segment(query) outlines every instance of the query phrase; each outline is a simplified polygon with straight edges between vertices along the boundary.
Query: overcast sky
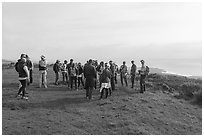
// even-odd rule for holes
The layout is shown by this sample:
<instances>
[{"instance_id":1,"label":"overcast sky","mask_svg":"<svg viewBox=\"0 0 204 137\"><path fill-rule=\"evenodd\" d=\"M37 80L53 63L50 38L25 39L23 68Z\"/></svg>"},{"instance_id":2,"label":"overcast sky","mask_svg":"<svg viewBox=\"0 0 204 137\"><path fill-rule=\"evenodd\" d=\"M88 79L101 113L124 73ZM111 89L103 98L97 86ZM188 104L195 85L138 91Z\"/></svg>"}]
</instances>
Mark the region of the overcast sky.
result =
<instances>
[{"instance_id":1,"label":"overcast sky","mask_svg":"<svg viewBox=\"0 0 204 137\"><path fill-rule=\"evenodd\" d=\"M201 3L86 3L46 3L3 3L2 7L3 11L2 18L3 27L2 25L3 59L15 60L19 57L21 53L27 53L34 61L38 61L41 55L45 55L49 62L55 61L57 59L63 60L72 58L76 61L84 62L90 58L107 61L110 60L116 61L117 63L121 64L123 60L129 61L133 59L137 61L144 59L150 61L160 59L202 59L201 26Z\"/></svg>"}]
</instances>

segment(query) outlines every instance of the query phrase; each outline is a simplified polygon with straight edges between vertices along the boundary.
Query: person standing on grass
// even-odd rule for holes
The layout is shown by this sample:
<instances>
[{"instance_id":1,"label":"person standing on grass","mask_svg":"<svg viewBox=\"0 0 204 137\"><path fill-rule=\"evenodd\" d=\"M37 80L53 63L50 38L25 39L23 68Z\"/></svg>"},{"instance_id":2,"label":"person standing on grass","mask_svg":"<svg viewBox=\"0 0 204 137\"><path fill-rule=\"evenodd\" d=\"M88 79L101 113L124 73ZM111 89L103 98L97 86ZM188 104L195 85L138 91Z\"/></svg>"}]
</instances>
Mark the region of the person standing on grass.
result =
<instances>
[{"instance_id":1,"label":"person standing on grass","mask_svg":"<svg viewBox=\"0 0 204 137\"><path fill-rule=\"evenodd\" d=\"M80 62L79 64L78 62L77 73L78 87L79 89L80 85L81 82L82 85L84 89L83 75L83 68Z\"/></svg>"},{"instance_id":2,"label":"person standing on grass","mask_svg":"<svg viewBox=\"0 0 204 137\"><path fill-rule=\"evenodd\" d=\"M40 77L40 81L39 88L40 86L40 89L43 84L46 89L47 87L47 77L46 79L47 73L47 62L45 56L42 55L41 58L40 62L39 60L39 65Z\"/></svg>"},{"instance_id":3,"label":"person standing on grass","mask_svg":"<svg viewBox=\"0 0 204 137\"><path fill-rule=\"evenodd\" d=\"M100 75L101 86L100 91L101 95L99 99L102 99L103 97L104 91L105 89L105 98L109 97L108 96L108 92L110 95L110 97L112 92L110 80L112 76L111 77L112 73L109 71L108 64L109 63L105 63L105 68L102 72L101 77Z\"/></svg>"},{"instance_id":4,"label":"person standing on grass","mask_svg":"<svg viewBox=\"0 0 204 137\"><path fill-rule=\"evenodd\" d=\"M63 62L61 70L63 79L63 83L68 83L68 74L67 67L68 63L67 65L67 60L64 60L64 64Z\"/></svg>"},{"instance_id":5,"label":"person standing on grass","mask_svg":"<svg viewBox=\"0 0 204 137\"><path fill-rule=\"evenodd\" d=\"M140 76L140 93L144 93L145 90L146 92L145 79L149 72L149 67L144 65L145 61L144 63L144 60L142 60L140 61L142 65L140 70L138 71Z\"/></svg>"},{"instance_id":6,"label":"person standing on grass","mask_svg":"<svg viewBox=\"0 0 204 137\"><path fill-rule=\"evenodd\" d=\"M72 91L73 87L73 83L74 81L76 91L77 89L77 71L76 64L72 63L74 64L70 67L70 74L71 88Z\"/></svg>"},{"instance_id":7,"label":"person standing on grass","mask_svg":"<svg viewBox=\"0 0 204 137\"><path fill-rule=\"evenodd\" d=\"M26 58L22 58L19 62L17 66L18 71L19 75L19 80L21 84L21 88L20 86L19 90L17 94L17 97L22 97L22 99L28 100L28 96L27 98L25 95L26 90L27 82L29 82L30 79L28 67L26 65ZM21 94L22 91L22 96Z\"/></svg>"},{"instance_id":8,"label":"person standing on grass","mask_svg":"<svg viewBox=\"0 0 204 137\"><path fill-rule=\"evenodd\" d=\"M114 66L112 61L109 61L110 67L111 76L110 81L112 90L115 90L115 66Z\"/></svg>"},{"instance_id":9,"label":"person standing on grass","mask_svg":"<svg viewBox=\"0 0 204 137\"><path fill-rule=\"evenodd\" d=\"M120 73L121 83L123 87L123 78L126 84L126 88L128 86L127 79L127 73L128 75L127 70L126 62L124 60L123 63L120 68Z\"/></svg>"},{"instance_id":10,"label":"person standing on grass","mask_svg":"<svg viewBox=\"0 0 204 137\"><path fill-rule=\"evenodd\" d=\"M86 98L90 100L92 99L92 92L95 85L95 80L97 77L96 71L95 67L92 65L92 61L91 59L87 62L89 63L85 65L84 68L85 85L86 93Z\"/></svg>"},{"instance_id":11,"label":"person standing on grass","mask_svg":"<svg viewBox=\"0 0 204 137\"><path fill-rule=\"evenodd\" d=\"M26 63L29 71L30 77L30 81L29 79L30 83L29 81L28 85L33 83L33 78L32 73L34 72L32 72L34 67L32 62L29 56L27 54L26 56Z\"/></svg>"},{"instance_id":12,"label":"person standing on grass","mask_svg":"<svg viewBox=\"0 0 204 137\"><path fill-rule=\"evenodd\" d=\"M134 88L134 84L136 75L136 68L137 70L136 64L135 66L133 59L131 62L132 64L130 73L131 77L131 81L132 85L131 88Z\"/></svg>"},{"instance_id":13,"label":"person standing on grass","mask_svg":"<svg viewBox=\"0 0 204 137\"><path fill-rule=\"evenodd\" d=\"M72 67L74 63L73 64L73 59L70 59L70 63L67 65L68 73L68 88L70 88L71 82L71 74L70 76L71 71L71 67Z\"/></svg>"},{"instance_id":14,"label":"person standing on grass","mask_svg":"<svg viewBox=\"0 0 204 137\"><path fill-rule=\"evenodd\" d=\"M59 81L58 83L59 79L60 71L60 61L58 60L56 60L55 64L53 66L53 70L55 73L55 85L59 85Z\"/></svg>"},{"instance_id":15,"label":"person standing on grass","mask_svg":"<svg viewBox=\"0 0 204 137\"><path fill-rule=\"evenodd\" d=\"M99 80L99 87L101 87L101 83L100 78L102 73L105 68L104 66L104 62L102 60L98 66L97 66L96 70L98 75L97 76Z\"/></svg>"}]
</instances>

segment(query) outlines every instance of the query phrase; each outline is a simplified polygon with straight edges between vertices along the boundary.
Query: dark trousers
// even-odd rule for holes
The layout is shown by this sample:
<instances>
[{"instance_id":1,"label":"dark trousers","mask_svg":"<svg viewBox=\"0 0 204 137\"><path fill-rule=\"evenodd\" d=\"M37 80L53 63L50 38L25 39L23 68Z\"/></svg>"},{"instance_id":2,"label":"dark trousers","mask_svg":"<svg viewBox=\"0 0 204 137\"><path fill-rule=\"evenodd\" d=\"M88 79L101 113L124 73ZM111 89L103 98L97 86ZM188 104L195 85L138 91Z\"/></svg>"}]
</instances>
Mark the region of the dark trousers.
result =
<instances>
[{"instance_id":1,"label":"dark trousers","mask_svg":"<svg viewBox=\"0 0 204 137\"><path fill-rule=\"evenodd\" d=\"M82 77L78 77L78 89L80 85L80 82L84 88L84 83Z\"/></svg>"},{"instance_id":2,"label":"dark trousers","mask_svg":"<svg viewBox=\"0 0 204 137\"><path fill-rule=\"evenodd\" d=\"M92 94L93 88L91 87L87 87L86 90L86 98L92 99Z\"/></svg>"},{"instance_id":3,"label":"dark trousers","mask_svg":"<svg viewBox=\"0 0 204 137\"><path fill-rule=\"evenodd\" d=\"M122 75L121 73L120 77L121 79L121 83L123 87L123 78L126 84L126 86L128 86L127 79L127 77Z\"/></svg>"},{"instance_id":4,"label":"dark trousers","mask_svg":"<svg viewBox=\"0 0 204 137\"><path fill-rule=\"evenodd\" d=\"M105 98L109 97L108 96L108 90L110 89L104 88L103 88L101 92L100 100L102 97L103 99L104 92L105 90Z\"/></svg>"},{"instance_id":5,"label":"dark trousers","mask_svg":"<svg viewBox=\"0 0 204 137\"><path fill-rule=\"evenodd\" d=\"M135 75L136 74L132 74L131 77L132 89L134 87Z\"/></svg>"},{"instance_id":6,"label":"dark trousers","mask_svg":"<svg viewBox=\"0 0 204 137\"><path fill-rule=\"evenodd\" d=\"M73 81L75 85L75 89L77 89L77 78L78 77L74 76L69 77L71 78L71 89L73 89Z\"/></svg>"},{"instance_id":7,"label":"dark trousers","mask_svg":"<svg viewBox=\"0 0 204 137\"><path fill-rule=\"evenodd\" d=\"M146 90L145 87L145 81L146 75L141 75L140 78L140 92L142 93Z\"/></svg>"},{"instance_id":8,"label":"dark trousers","mask_svg":"<svg viewBox=\"0 0 204 137\"><path fill-rule=\"evenodd\" d=\"M22 91L22 95L24 98L26 90L27 80L19 80L21 84L21 88L20 86L18 93L19 96Z\"/></svg>"},{"instance_id":9,"label":"dark trousers","mask_svg":"<svg viewBox=\"0 0 204 137\"><path fill-rule=\"evenodd\" d=\"M63 82L68 82L68 73L66 72L62 72Z\"/></svg>"},{"instance_id":10,"label":"dark trousers","mask_svg":"<svg viewBox=\"0 0 204 137\"><path fill-rule=\"evenodd\" d=\"M111 79L110 80L112 81L110 81L112 90L115 90L115 77L111 77Z\"/></svg>"},{"instance_id":11,"label":"dark trousers","mask_svg":"<svg viewBox=\"0 0 204 137\"><path fill-rule=\"evenodd\" d=\"M114 76L115 82L116 85L117 83L117 73L115 73L115 78Z\"/></svg>"},{"instance_id":12,"label":"dark trousers","mask_svg":"<svg viewBox=\"0 0 204 137\"><path fill-rule=\"evenodd\" d=\"M56 75L55 80L55 84L58 84L59 76L59 72L55 72L55 77Z\"/></svg>"},{"instance_id":13,"label":"dark trousers","mask_svg":"<svg viewBox=\"0 0 204 137\"><path fill-rule=\"evenodd\" d=\"M33 74L32 70L28 70L30 71L30 83L33 83L33 75L32 72Z\"/></svg>"}]
</instances>

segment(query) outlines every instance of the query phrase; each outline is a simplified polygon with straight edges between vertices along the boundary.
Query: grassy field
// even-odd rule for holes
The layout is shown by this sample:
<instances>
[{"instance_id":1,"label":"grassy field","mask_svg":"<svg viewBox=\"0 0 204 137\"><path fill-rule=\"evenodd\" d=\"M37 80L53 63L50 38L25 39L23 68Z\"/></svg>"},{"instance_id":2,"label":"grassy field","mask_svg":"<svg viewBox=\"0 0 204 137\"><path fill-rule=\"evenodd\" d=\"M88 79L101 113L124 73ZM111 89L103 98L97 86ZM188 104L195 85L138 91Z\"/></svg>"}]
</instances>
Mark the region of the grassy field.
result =
<instances>
[{"instance_id":1,"label":"grassy field","mask_svg":"<svg viewBox=\"0 0 204 137\"><path fill-rule=\"evenodd\" d=\"M181 77L153 75L147 79L147 91L143 94L139 93L138 82L136 90L129 87L122 87L118 78L117 90L113 92L113 95L107 99L98 100L99 98L99 90L94 90L93 95L93 100L89 101L85 99L85 90L71 91L64 85L54 86L54 74L51 68L48 73L48 89L38 88L38 84L39 78L38 69L34 69L34 83L27 88L27 90L29 97L29 101L27 101L15 98L18 90L18 76L14 69L4 69L2 72L2 135L47 135L51 134L64 135L64 134L71 135L84 135L88 134L99 135L125 135L132 134L161 135L159 134L168 135L183 134L193 135L202 134L202 107L191 100L184 99L181 95L183 83L190 82L198 85L202 85L202 81L191 80Z\"/></svg>"}]
</instances>

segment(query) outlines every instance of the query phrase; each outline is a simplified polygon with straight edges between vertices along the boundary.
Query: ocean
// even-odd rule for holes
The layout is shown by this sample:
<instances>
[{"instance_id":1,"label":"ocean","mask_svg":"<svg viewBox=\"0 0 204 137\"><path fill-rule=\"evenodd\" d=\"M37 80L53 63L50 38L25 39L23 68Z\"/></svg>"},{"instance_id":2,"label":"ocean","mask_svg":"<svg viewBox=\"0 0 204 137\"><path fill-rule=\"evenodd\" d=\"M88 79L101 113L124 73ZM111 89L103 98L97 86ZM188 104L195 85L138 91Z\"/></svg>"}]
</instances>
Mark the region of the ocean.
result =
<instances>
[{"instance_id":1,"label":"ocean","mask_svg":"<svg viewBox=\"0 0 204 137\"><path fill-rule=\"evenodd\" d=\"M150 63L149 66L155 67L158 68L163 69L169 73L181 75L186 76L202 76L202 59L158 59L154 60L148 60L148 62L146 63ZM145 64L147 65L149 64Z\"/></svg>"}]
</instances>

